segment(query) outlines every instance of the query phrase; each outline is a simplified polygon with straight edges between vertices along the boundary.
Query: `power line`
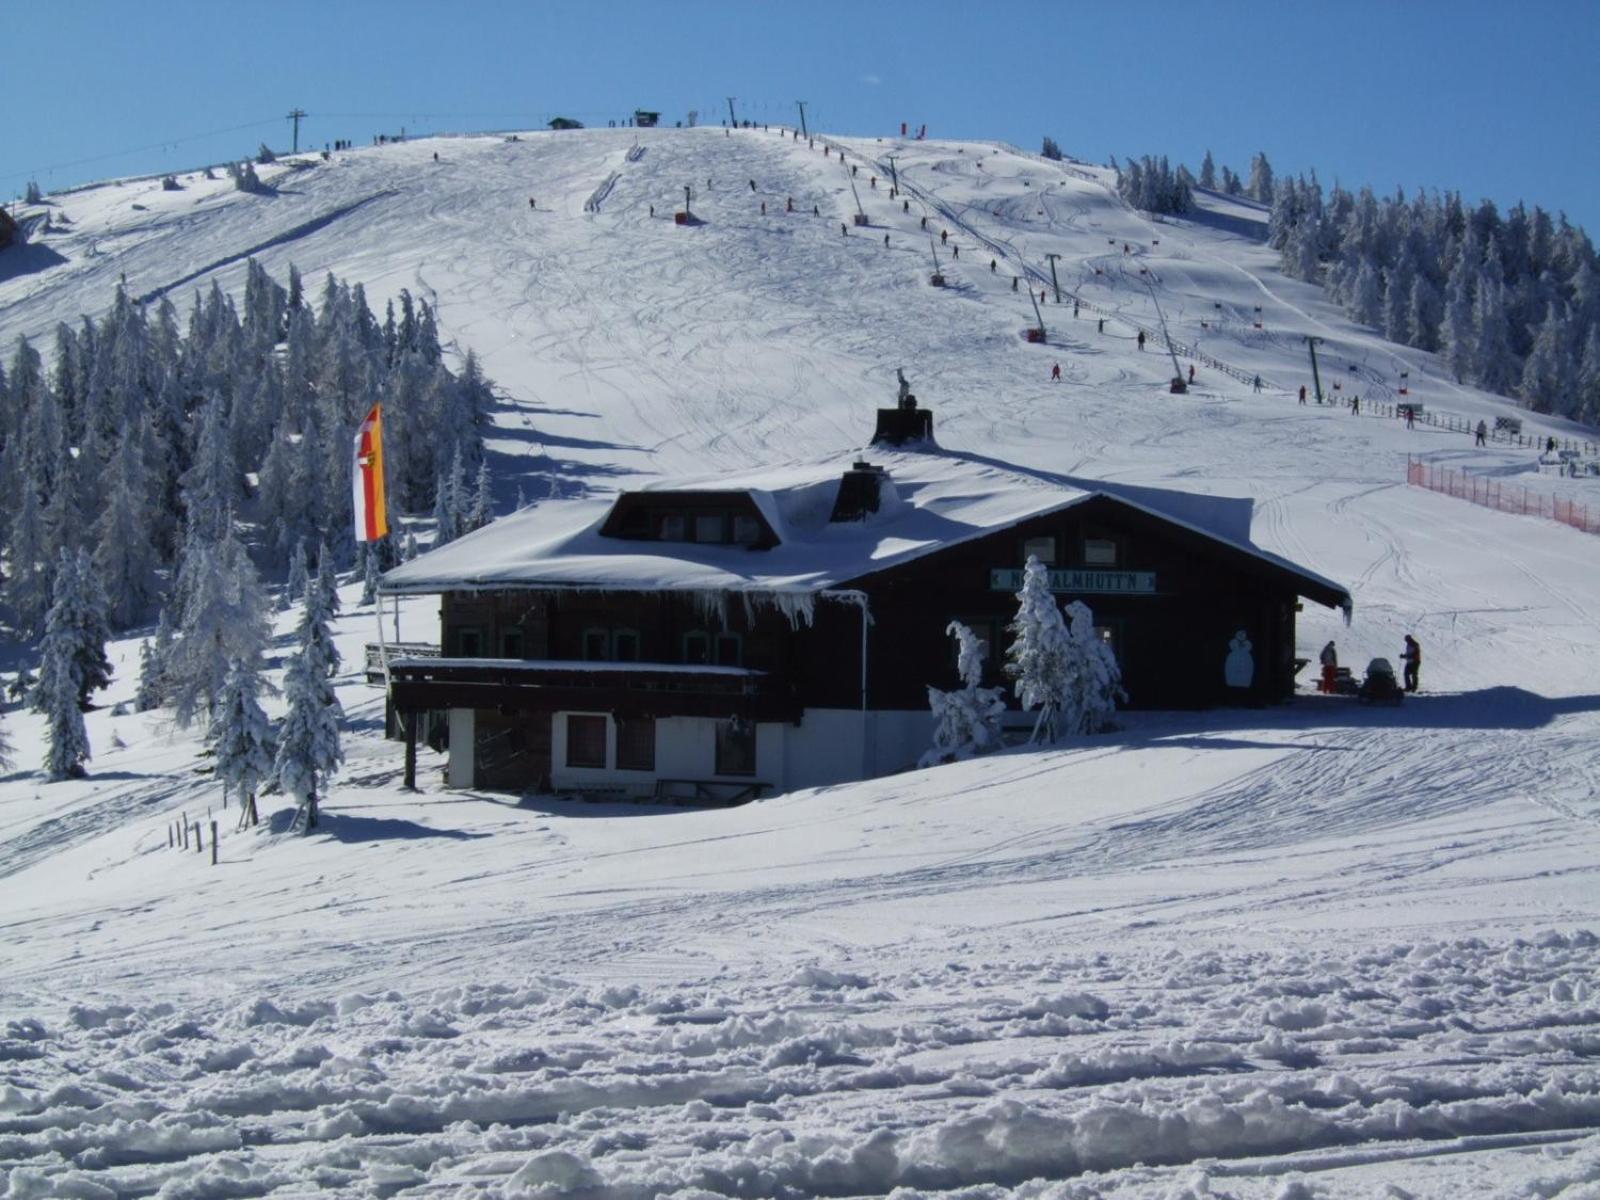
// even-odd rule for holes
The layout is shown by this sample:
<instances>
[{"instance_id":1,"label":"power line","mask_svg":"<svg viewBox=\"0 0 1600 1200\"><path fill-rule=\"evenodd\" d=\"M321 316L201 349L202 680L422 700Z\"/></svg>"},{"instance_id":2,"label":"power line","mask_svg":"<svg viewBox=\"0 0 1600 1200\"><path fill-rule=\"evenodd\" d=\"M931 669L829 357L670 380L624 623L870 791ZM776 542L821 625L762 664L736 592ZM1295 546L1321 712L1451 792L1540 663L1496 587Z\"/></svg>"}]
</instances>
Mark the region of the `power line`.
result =
<instances>
[{"instance_id":1,"label":"power line","mask_svg":"<svg viewBox=\"0 0 1600 1200\"><path fill-rule=\"evenodd\" d=\"M41 174L105 161L147 151L164 149L203 139L274 124L283 118L280 117L199 133L99 155L7 174L0 176L3 180L30 178L36 178Z\"/></svg>"}]
</instances>

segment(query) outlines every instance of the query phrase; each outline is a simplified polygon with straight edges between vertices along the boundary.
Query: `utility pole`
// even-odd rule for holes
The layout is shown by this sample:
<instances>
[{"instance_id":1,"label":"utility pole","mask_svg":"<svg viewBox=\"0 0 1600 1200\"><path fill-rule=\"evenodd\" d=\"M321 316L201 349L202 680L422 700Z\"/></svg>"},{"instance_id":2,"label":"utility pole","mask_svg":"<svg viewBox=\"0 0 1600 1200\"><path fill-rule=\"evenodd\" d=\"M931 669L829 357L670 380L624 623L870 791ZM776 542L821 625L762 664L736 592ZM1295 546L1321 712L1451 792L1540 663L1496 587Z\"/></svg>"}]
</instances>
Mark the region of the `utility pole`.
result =
<instances>
[{"instance_id":1,"label":"utility pole","mask_svg":"<svg viewBox=\"0 0 1600 1200\"><path fill-rule=\"evenodd\" d=\"M309 115L299 108L295 108L287 115L287 119L291 120L293 124L293 146L292 153L298 153L298 133L300 120Z\"/></svg>"},{"instance_id":2,"label":"utility pole","mask_svg":"<svg viewBox=\"0 0 1600 1200\"><path fill-rule=\"evenodd\" d=\"M1030 280L1030 285L1028 289L1028 293L1036 315L1037 325L1040 340L1043 341L1047 336L1046 330L1041 311L1039 307L1037 299L1032 295Z\"/></svg>"},{"instance_id":3,"label":"utility pole","mask_svg":"<svg viewBox=\"0 0 1600 1200\"><path fill-rule=\"evenodd\" d=\"M806 126L805 113L806 101L796 101L799 111L802 136L809 139L809 134Z\"/></svg>"},{"instance_id":4,"label":"utility pole","mask_svg":"<svg viewBox=\"0 0 1600 1200\"><path fill-rule=\"evenodd\" d=\"M1323 403L1323 394L1320 382L1320 377L1315 349L1316 344L1322 341L1322 337L1312 336L1306 338L1309 350L1315 389L1315 397L1318 404Z\"/></svg>"},{"instance_id":5,"label":"utility pole","mask_svg":"<svg viewBox=\"0 0 1600 1200\"><path fill-rule=\"evenodd\" d=\"M729 121L730 127L737 127L737 121L735 117L734 102L736 98L731 96L727 98L729 109L730 119Z\"/></svg>"},{"instance_id":6,"label":"utility pole","mask_svg":"<svg viewBox=\"0 0 1600 1200\"><path fill-rule=\"evenodd\" d=\"M898 192L898 183L895 156L887 156L887 161L889 165L891 176L891 183L893 188Z\"/></svg>"},{"instance_id":7,"label":"utility pole","mask_svg":"<svg viewBox=\"0 0 1600 1200\"><path fill-rule=\"evenodd\" d=\"M1061 304L1061 296L1056 269L1056 260L1061 256L1057 253L1052 252L1045 254L1050 263L1050 267L1056 303Z\"/></svg>"}]
</instances>

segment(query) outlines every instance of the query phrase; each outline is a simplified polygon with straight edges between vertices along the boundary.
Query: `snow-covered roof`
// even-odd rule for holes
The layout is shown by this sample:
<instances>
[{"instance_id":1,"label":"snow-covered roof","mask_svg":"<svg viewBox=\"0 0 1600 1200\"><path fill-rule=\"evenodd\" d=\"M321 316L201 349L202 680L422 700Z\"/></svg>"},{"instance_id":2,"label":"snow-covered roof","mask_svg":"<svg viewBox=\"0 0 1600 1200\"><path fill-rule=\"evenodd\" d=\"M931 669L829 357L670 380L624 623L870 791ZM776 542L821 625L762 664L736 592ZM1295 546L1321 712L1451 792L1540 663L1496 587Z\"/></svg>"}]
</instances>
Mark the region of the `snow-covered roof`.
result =
<instances>
[{"instance_id":1,"label":"snow-covered roof","mask_svg":"<svg viewBox=\"0 0 1600 1200\"><path fill-rule=\"evenodd\" d=\"M500 520L384 574L379 587L391 595L529 587L629 591L727 592L799 601L825 591L847 589L855 579L1104 495L1300 576L1317 591L1335 594L1347 605L1345 590L1249 543L1252 501L1078 479L1023 469L972 454L874 449L866 457L889 474L880 510L865 520L829 523L840 480L857 455L764 468L740 474L665 480L646 485L643 492L749 495L781 542L769 549L685 541L629 540L600 534L615 497L548 501Z\"/></svg>"}]
</instances>

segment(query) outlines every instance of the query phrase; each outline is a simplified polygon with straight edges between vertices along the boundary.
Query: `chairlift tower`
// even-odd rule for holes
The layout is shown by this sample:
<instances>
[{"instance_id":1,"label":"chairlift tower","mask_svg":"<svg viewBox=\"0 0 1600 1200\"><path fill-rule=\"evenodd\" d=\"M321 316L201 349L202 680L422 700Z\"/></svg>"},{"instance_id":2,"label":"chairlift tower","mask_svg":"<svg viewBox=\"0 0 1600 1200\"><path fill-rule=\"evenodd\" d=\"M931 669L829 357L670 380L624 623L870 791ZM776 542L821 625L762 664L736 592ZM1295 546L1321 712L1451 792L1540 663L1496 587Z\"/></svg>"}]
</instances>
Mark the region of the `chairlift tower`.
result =
<instances>
[{"instance_id":1,"label":"chairlift tower","mask_svg":"<svg viewBox=\"0 0 1600 1200\"><path fill-rule=\"evenodd\" d=\"M1324 340L1322 337L1307 335L1306 340L1309 351L1314 383L1316 401L1319 405L1324 402L1316 353L1316 345Z\"/></svg>"},{"instance_id":2,"label":"chairlift tower","mask_svg":"<svg viewBox=\"0 0 1600 1200\"><path fill-rule=\"evenodd\" d=\"M1046 257L1049 261L1055 298L1055 302L1059 305L1061 302L1061 294L1057 277L1056 266L1056 260L1060 258L1061 254L1054 252L1046 253Z\"/></svg>"}]
</instances>

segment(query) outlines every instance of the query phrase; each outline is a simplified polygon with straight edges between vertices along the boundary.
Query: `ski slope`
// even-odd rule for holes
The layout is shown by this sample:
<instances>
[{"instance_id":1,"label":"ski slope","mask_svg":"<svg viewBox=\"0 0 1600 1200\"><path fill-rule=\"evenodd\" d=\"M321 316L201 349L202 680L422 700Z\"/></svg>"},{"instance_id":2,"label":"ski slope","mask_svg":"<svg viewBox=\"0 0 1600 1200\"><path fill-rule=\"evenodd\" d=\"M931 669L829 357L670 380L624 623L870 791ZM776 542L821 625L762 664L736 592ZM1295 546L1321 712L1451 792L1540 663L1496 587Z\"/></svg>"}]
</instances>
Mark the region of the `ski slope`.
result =
<instances>
[{"instance_id":1,"label":"ski slope","mask_svg":"<svg viewBox=\"0 0 1600 1200\"><path fill-rule=\"evenodd\" d=\"M220 181L123 181L50 198L71 223L0 264L0 335L47 340L56 322L103 310L119 277L140 297L242 288L246 258L362 283L376 307L403 288L428 298L452 347L476 350L503 397L489 443L499 502L602 493L652 477L767 468L861 447L902 366L946 446L1022 468L1256 498L1255 541L1351 588L1354 623L1308 607L1298 637L1307 657L1331 637L1356 669L1413 631L1424 644L1423 695L1385 712L1313 695L1271 710L1129 715L1121 730L1076 743L701 813L446 791L426 751L420 797L399 791L399 747L381 741L382 692L342 677L348 753L319 838L237 833L223 811L220 862L167 847L169 821L219 804L195 740L157 714L111 715L136 682L137 640L112 647L118 677L88 724L95 755L88 780L43 784L36 716L6 712L19 768L0 780L0 1161L13 1195L690 1195L1238 1196L1580 1196L1600 1182L1597 963L1599 542L1573 530L1405 487L1408 454L1582 497L1586 481L1540 478L1531 453L1297 401L1307 334L1323 337L1324 374L1381 401L1408 369L1413 400L1475 420L1510 411L1504 401L1450 383L1430 356L1386 344L1274 269L1252 205L1206 197L1194 219L1152 222L1120 204L1103 169L1047 162L998 144L795 138L778 130L616 130L421 140L261 171L275 191L247 197ZM1171 360L1134 332L1157 326L1157 303L1176 337L1265 387L1202 366L1188 395L1168 395ZM347 667L376 630L351 586L337 631ZM1052 253L1067 303L1042 306L1050 344L1024 342ZM400 637L436 637L436 604L403 601ZM687 184L699 226L672 224ZM1571 437L1574 429L1528 417L1525 430ZM888 155L905 191L888 199Z\"/></svg>"}]
</instances>

